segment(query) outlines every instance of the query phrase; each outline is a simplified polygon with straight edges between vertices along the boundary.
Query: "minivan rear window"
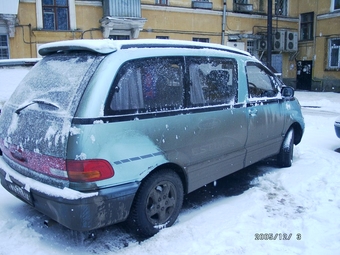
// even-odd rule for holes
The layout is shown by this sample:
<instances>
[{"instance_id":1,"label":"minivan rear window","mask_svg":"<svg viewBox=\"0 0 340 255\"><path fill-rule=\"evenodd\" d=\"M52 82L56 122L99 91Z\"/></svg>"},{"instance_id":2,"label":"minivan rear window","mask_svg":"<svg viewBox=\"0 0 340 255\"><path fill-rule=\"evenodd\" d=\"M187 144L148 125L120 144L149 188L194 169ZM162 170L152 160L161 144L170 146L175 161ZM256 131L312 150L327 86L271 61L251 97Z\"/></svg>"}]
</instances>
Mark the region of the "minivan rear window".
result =
<instances>
[{"instance_id":1,"label":"minivan rear window","mask_svg":"<svg viewBox=\"0 0 340 255\"><path fill-rule=\"evenodd\" d=\"M23 109L27 107L34 109L33 107L38 107L44 110L54 110L60 112L66 112L73 115L77 105L73 100L79 100L86 85L96 68L102 58L102 57L94 54L84 53L73 53L69 54L56 54L44 57L28 74L23 80L16 91L13 94L10 101L11 104L18 105L18 109Z\"/></svg>"}]
</instances>

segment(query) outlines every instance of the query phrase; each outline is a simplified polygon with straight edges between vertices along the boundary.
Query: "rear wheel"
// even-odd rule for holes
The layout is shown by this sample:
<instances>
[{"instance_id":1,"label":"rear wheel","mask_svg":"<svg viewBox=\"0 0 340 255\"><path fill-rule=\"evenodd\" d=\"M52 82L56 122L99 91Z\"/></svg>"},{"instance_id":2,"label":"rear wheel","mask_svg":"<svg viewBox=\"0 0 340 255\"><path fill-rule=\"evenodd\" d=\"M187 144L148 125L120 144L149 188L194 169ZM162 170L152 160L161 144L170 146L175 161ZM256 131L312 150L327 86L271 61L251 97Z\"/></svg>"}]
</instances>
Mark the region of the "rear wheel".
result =
<instances>
[{"instance_id":1,"label":"rear wheel","mask_svg":"<svg viewBox=\"0 0 340 255\"><path fill-rule=\"evenodd\" d=\"M177 218L183 203L183 187L181 179L174 171L168 170L162 170L151 174L142 183L137 193L128 219L130 227L138 234L142 236L151 236L157 233L160 229L172 226Z\"/></svg>"},{"instance_id":2,"label":"rear wheel","mask_svg":"<svg viewBox=\"0 0 340 255\"><path fill-rule=\"evenodd\" d=\"M294 141L294 130L292 127L286 134L285 138L281 146L280 152L279 153L277 157L278 166L281 167L290 167L292 164L293 159Z\"/></svg>"}]
</instances>

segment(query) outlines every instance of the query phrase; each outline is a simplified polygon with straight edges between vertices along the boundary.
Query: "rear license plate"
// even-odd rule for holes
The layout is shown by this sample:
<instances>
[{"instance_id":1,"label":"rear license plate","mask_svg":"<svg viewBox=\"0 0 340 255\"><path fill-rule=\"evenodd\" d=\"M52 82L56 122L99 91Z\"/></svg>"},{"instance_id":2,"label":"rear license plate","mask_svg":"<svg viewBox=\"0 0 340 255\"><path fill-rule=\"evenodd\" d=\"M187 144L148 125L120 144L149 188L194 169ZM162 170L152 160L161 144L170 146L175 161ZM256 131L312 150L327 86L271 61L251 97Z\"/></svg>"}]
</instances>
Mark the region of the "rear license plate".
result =
<instances>
[{"instance_id":1,"label":"rear license plate","mask_svg":"<svg viewBox=\"0 0 340 255\"><path fill-rule=\"evenodd\" d=\"M15 195L19 198L31 205L33 206L33 202L32 197L30 193L30 192L16 184L8 182L8 189Z\"/></svg>"}]
</instances>

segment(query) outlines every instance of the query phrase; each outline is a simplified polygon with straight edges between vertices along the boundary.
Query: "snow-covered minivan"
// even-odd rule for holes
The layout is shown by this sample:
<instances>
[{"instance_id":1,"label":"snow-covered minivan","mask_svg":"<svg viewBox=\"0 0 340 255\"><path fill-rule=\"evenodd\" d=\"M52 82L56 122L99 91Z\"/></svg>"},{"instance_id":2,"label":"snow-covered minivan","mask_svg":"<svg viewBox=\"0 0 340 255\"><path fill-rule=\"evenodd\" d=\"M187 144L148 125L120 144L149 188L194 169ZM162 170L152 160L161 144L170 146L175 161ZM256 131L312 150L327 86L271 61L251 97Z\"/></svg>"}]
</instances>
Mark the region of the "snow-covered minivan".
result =
<instances>
[{"instance_id":1,"label":"snow-covered minivan","mask_svg":"<svg viewBox=\"0 0 340 255\"><path fill-rule=\"evenodd\" d=\"M299 104L295 98L293 89L285 86L271 71L246 52L220 45L170 40L138 40L124 41L102 40L75 40L45 44L38 51L44 57L26 76L3 108L0 121L0 146L3 155L0 160L0 173L2 186L14 195L61 224L73 230L87 231L127 220L134 231L149 237L174 223L180 211L184 195L220 178L268 157L276 156L279 166L290 167L293 156L293 146L299 143L303 135L304 123Z\"/></svg>"}]
</instances>

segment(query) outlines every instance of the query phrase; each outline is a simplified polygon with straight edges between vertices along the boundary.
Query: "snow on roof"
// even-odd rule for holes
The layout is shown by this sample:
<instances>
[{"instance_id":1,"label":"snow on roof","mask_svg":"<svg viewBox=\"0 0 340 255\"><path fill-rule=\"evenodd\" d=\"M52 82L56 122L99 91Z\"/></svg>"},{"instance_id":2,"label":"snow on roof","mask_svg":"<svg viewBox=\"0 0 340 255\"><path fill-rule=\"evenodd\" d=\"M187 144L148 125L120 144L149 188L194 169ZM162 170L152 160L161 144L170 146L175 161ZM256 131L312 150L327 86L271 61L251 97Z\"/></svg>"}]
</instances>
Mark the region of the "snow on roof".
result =
<instances>
[{"instance_id":1,"label":"snow on roof","mask_svg":"<svg viewBox=\"0 0 340 255\"><path fill-rule=\"evenodd\" d=\"M113 43L113 40L106 39L100 40L95 40L88 39L84 40L71 40L54 42L45 44L40 46L39 49L39 54L43 56L46 55L50 54L54 52L66 50L86 50L96 52L103 54L108 54L113 52L117 50L117 46Z\"/></svg>"},{"instance_id":2,"label":"snow on roof","mask_svg":"<svg viewBox=\"0 0 340 255\"><path fill-rule=\"evenodd\" d=\"M6 66L32 66L36 64L40 59L41 58L22 58L18 59L4 59L0 60L0 65L1 67Z\"/></svg>"},{"instance_id":3,"label":"snow on roof","mask_svg":"<svg viewBox=\"0 0 340 255\"><path fill-rule=\"evenodd\" d=\"M86 50L95 52L103 54L108 54L116 51L121 49L132 48L144 48L146 47L151 48L155 47L157 48L162 47L167 48L165 47L198 48L207 48L227 51L244 55L251 56L248 52L231 47L218 44L197 42L180 40L171 40L149 39L127 40L94 39L86 39L82 40L73 40L54 42L45 44L39 47L39 53L41 56L50 54L54 52L66 50Z\"/></svg>"}]
</instances>

